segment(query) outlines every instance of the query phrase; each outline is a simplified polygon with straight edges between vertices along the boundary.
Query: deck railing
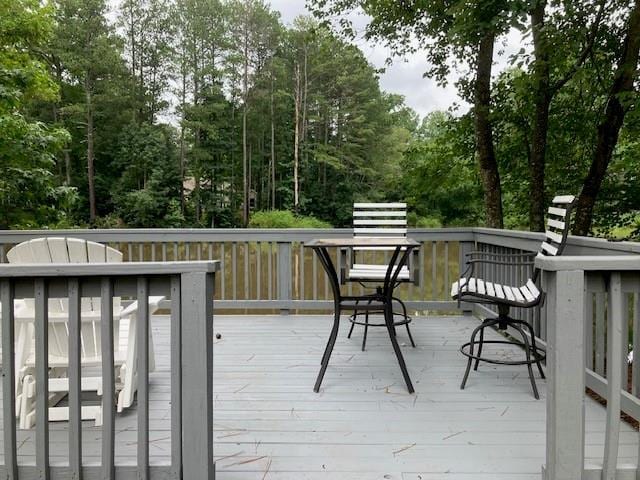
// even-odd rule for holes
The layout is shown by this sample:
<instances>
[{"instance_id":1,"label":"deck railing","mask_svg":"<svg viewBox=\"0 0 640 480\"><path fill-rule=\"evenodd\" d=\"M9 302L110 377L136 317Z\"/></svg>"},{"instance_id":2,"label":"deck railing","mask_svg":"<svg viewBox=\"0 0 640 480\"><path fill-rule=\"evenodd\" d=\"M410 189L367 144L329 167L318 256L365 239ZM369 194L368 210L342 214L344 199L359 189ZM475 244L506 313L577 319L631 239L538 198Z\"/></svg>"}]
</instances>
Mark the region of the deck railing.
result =
<instances>
[{"instance_id":1,"label":"deck railing","mask_svg":"<svg viewBox=\"0 0 640 480\"><path fill-rule=\"evenodd\" d=\"M3 311L9 313L12 295L30 296L52 294L71 295L69 278L76 278L86 295L143 295L148 281L147 292L168 292L171 298L181 298L180 318L200 318L196 323L172 320L172 335L183 340L170 342L173 349L187 344L186 335L200 347L179 353L172 350L172 363L182 357L182 364L172 364L172 382L180 386L181 372L191 365L202 370L203 374L191 376L175 392L187 391L187 381L199 393L188 401L206 398L210 392L210 348L201 341L210 334L211 303L204 299L214 297L217 309L317 310L331 307L330 291L323 271L306 242L314 238L352 236L349 229L325 230L89 230L0 232L0 261L6 261L6 253L12 245L41 236L63 236L83 238L107 244L125 252L125 264L23 267L0 265ZM564 257L538 260L536 266L544 269L541 286L547 295L543 308L513 312L532 323L543 346L548 349L547 372L547 462L545 472L547 480L587 478L615 478L621 410L640 420L640 256L640 244L570 236ZM411 229L408 235L421 243L417 267L419 284L402 286L401 295L416 310L456 311L458 304L449 299L449 285L465 269L466 253L473 250L501 253L536 252L542 240L542 234L481 228ZM172 426L172 446L177 438L172 458L173 476L182 464L185 478L207 478L198 470L187 476L188 469L212 468L209 459L210 440L199 412L211 404L178 408L172 401L178 419L198 433L187 440L178 436L181 428ZM584 394L586 386L607 400L606 442L602 464L585 465L584 443ZM523 284L532 269L489 268L479 271L479 275L502 284ZM4 441L6 473L15 472L15 422L8 414L14 407L5 403ZM148 453L145 449L145 390L143 374L142 401L138 466L139 479L148 475ZM210 282L196 282L196 276L197 260L220 260L215 292ZM3 365L9 365L13 352L10 314L3 315ZM46 419L41 412L37 422L40 452L45 451ZM40 300L38 348L44 348L43 313L46 303ZM462 304L462 310L482 315L491 314L484 306ZM636 352L628 384L626 359L630 344ZM109 441L103 455L103 468L113 468ZM71 472L79 469L76 453L70 452ZM39 453L37 467L46 467L45 454ZM3 371L5 385L12 385L11 372ZM52 468L53 479L70 470ZM40 360L36 371L46 372L46 362ZM197 301L185 297L186 292L196 291ZM78 430L77 412L69 431ZM183 449L191 439L198 448ZM359 289L359 285L347 285L344 289ZM113 430L104 430L107 439Z\"/></svg>"},{"instance_id":2,"label":"deck railing","mask_svg":"<svg viewBox=\"0 0 640 480\"><path fill-rule=\"evenodd\" d=\"M143 263L129 263L33 265L0 265L0 286L2 341L2 368L4 461L0 471L8 479L73 479L88 478L114 479L135 478L139 480L162 478L194 480L214 477L212 430L213 295L214 273L219 267L218 262L199 262ZM139 304L136 323L137 351L137 459L134 467L115 464L115 406L113 297L135 297ZM161 295L171 300L170 354L171 370L171 443L170 466L149 466L149 318L148 297L152 295ZM100 340L102 347L102 431L101 466L82 465L81 376L81 356L80 311L81 300L87 297L100 298ZM68 298L69 306L68 334L69 366L69 440L68 465L50 465L48 407L49 396L48 307L50 298ZM18 465L16 435L14 320L14 299L34 298L35 362L36 394L35 465Z\"/></svg>"},{"instance_id":3,"label":"deck railing","mask_svg":"<svg viewBox=\"0 0 640 480\"><path fill-rule=\"evenodd\" d=\"M538 259L537 264L544 269L543 286L547 293L547 455L546 476L548 480L566 480L580 478L609 478L637 478L637 451L631 459L619 456L620 440L621 410L638 421L640 414L640 257L619 256L605 257L567 257ZM606 400L606 422L603 429L605 439L603 459L585 464L585 386ZM628 364L629 348L634 350L633 362Z\"/></svg>"}]
</instances>

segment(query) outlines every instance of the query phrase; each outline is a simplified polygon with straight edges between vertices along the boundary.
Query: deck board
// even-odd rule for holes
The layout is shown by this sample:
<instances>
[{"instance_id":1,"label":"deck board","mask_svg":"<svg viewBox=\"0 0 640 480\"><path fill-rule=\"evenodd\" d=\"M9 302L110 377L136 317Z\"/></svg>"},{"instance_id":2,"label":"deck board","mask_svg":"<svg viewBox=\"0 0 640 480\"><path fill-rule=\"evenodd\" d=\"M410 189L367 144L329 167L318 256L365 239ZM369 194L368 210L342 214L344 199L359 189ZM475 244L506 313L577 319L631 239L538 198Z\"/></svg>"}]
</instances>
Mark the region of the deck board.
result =
<instances>
[{"instance_id":1,"label":"deck board","mask_svg":"<svg viewBox=\"0 0 640 480\"><path fill-rule=\"evenodd\" d=\"M333 478L348 480L392 479L407 480L446 478L453 480L488 479L539 480L545 452L545 383L538 380L542 400L533 399L525 367L481 365L479 372L472 372L465 391L458 389L466 360L457 350L466 341L478 321L470 317L418 317L411 326L418 348L410 348L404 328L397 331L417 393L408 395L384 328L370 329L366 352L360 352L361 330L357 327L351 340L346 338L347 324L344 320L320 393L311 392L331 321L327 316L290 316L216 316L213 329L223 337L214 346L214 442L218 480L283 479L310 480ZM150 458L152 465L167 465L170 453L169 319L165 315L153 318L152 329L156 355L156 371L150 374ZM135 465L137 419L135 407L116 417L116 464ZM586 452L590 463L601 463L604 441L605 409L586 398L587 430ZM51 464L62 465L67 463L67 423L51 423ZM101 432L89 422L83 422L83 463L99 464ZM621 431L620 462L635 462L639 435L624 423ZM34 431L18 431L19 464L33 464ZM498 347L497 354L507 357L519 354L516 349Z\"/></svg>"}]
</instances>

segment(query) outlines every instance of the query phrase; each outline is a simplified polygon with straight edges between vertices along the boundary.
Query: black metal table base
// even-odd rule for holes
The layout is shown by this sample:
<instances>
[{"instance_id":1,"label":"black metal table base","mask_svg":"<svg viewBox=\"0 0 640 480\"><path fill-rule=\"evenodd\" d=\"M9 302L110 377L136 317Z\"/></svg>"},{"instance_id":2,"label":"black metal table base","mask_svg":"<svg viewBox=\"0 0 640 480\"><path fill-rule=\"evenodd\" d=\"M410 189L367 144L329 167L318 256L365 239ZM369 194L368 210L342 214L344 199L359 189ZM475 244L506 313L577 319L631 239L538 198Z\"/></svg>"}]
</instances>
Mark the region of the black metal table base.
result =
<instances>
[{"instance_id":1,"label":"black metal table base","mask_svg":"<svg viewBox=\"0 0 640 480\"><path fill-rule=\"evenodd\" d=\"M475 359L474 371L477 371L480 362L503 365L527 365L530 380L535 399L540 399L533 372L532 365L536 363L541 379L545 378L541 363L546 357L546 353L536 345L533 328L526 322L504 316L493 318L485 319L482 324L474 329L470 341L461 346L460 352L468 358L466 370L460 388L464 390L472 365ZM518 346L524 350L525 359L517 360L504 360L481 356L484 344L501 344ZM484 340L484 329L497 325L500 330L505 330L509 325L522 336L523 341L511 340ZM529 336L524 332L523 327L528 330ZM475 340L478 334L480 334L479 342ZM475 345L479 347L476 355L475 351ZM529 337L532 339L530 344Z\"/></svg>"},{"instance_id":2,"label":"black metal table base","mask_svg":"<svg viewBox=\"0 0 640 480\"><path fill-rule=\"evenodd\" d=\"M343 296L340 291L338 277L330 256L326 248L318 246L312 246L315 250L322 265L329 277L334 297L334 322L321 362L321 367L314 386L315 393L319 391L335 345L339 329L340 318L342 311L352 311L356 312L367 311L384 312L385 323L393 349L409 393L414 393L414 389L399 345L396 338L392 307L392 291L400 268L395 269L395 273L385 280L385 287L382 294L377 294L373 296ZM397 263L400 267L405 264L412 246L405 246L401 256L401 248L396 248L389 264L393 265ZM358 304L365 301L365 304Z\"/></svg>"},{"instance_id":3,"label":"black metal table base","mask_svg":"<svg viewBox=\"0 0 640 480\"><path fill-rule=\"evenodd\" d=\"M365 351L368 331L368 327L386 327L386 323L373 323L369 321L369 316L373 314L385 314L382 310L376 311L354 312L349 318L351 325L347 338L351 338L355 325L360 325L364 327L361 351ZM393 318L393 324L394 335L397 334L396 327L404 325L411 344L415 349L416 345L412 336L409 325L412 321L412 318L403 312L392 312ZM358 320L358 317L364 317L364 321Z\"/></svg>"}]
</instances>

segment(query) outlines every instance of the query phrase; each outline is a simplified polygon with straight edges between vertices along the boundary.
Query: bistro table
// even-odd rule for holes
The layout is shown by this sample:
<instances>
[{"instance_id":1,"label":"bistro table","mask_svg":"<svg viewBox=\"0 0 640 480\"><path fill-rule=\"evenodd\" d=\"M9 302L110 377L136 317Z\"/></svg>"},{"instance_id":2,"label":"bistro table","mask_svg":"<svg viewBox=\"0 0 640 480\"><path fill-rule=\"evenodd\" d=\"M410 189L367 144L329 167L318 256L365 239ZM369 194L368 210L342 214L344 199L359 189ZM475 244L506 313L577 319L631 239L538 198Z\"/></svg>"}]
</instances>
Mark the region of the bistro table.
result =
<instances>
[{"instance_id":1,"label":"bistro table","mask_svg":"<svg viewBox=\"0 0 640 480\"><path fill-rule=\"evenodd\" d=\"M341 312L346 310L356 311L367 310L384 312L384 319L389 336L409 393L413 393L414 389L400 348L395 335L393 312L392 308L393 292L398 283L397 279L401 269L406 264L412 250L419 247L419 243L409 238L403 237L355 237L349 238L316 239L304 245L312 248L316 253L329 278L334 298L334 323L322 358L320 370L313 391L318 392L332 353L338 333ZM377 289L376 293L363 296L346 296L341 294L338 274L327 248L342 248L367 247L394 248L387 268L382 287ZM361 300L367 300L364 305Z\"/></svg>"}]
</instances>

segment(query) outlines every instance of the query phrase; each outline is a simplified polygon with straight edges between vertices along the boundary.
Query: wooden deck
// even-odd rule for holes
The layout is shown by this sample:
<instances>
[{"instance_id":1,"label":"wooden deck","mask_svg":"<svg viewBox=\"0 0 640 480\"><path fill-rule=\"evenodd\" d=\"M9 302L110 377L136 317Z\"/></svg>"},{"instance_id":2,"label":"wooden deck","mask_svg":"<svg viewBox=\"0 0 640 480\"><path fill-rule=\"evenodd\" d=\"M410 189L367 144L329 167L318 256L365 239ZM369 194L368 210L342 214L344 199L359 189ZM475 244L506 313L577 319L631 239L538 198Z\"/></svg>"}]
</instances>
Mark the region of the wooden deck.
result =
<instances>
[{"instance_id":1,"label":"wooden deck","mask_svg":"<svg viewBox=\"0 0 640 480\"><path fill-rule=\"evenodd\" d=\"M412 349L408 344L404 329L399 329L399 336L416 391L413 396L407 393L384 329L370 329L366 353L360 351L362 329L357 328L351 340L346 338L348 322L344 321L320 394L311 392L330 325L329 316L215 316L215 331L222 335L214 347L214 433L218 480L260 479L427 480L446 478L453 480L540 480L545 451L545 383L538 381L542 400L533 399L525 367L483 365L471 374L466 390L458 390L466 359L457 351L478 321L471 317L432 317L415 319L411 329L418 348ZM152 465L168 464L170 451L169 358L168 316L153 318L152 328L156 350L156 371L151 374L150 452ZM135 407L116 417L116 464L136 464L136 413ZM587 398L587 457L603 458L605 410ZM51 464L67 464L66 422L51 424ZM99 463L101 431L86 421L83 433L84 464ZM619 462L636 464L638 434L623 423ZM18 432L19 463L33 464L35 430ZM509 356L519 352L502 349L500 355Z\"/></svg>"}]
</instances>

